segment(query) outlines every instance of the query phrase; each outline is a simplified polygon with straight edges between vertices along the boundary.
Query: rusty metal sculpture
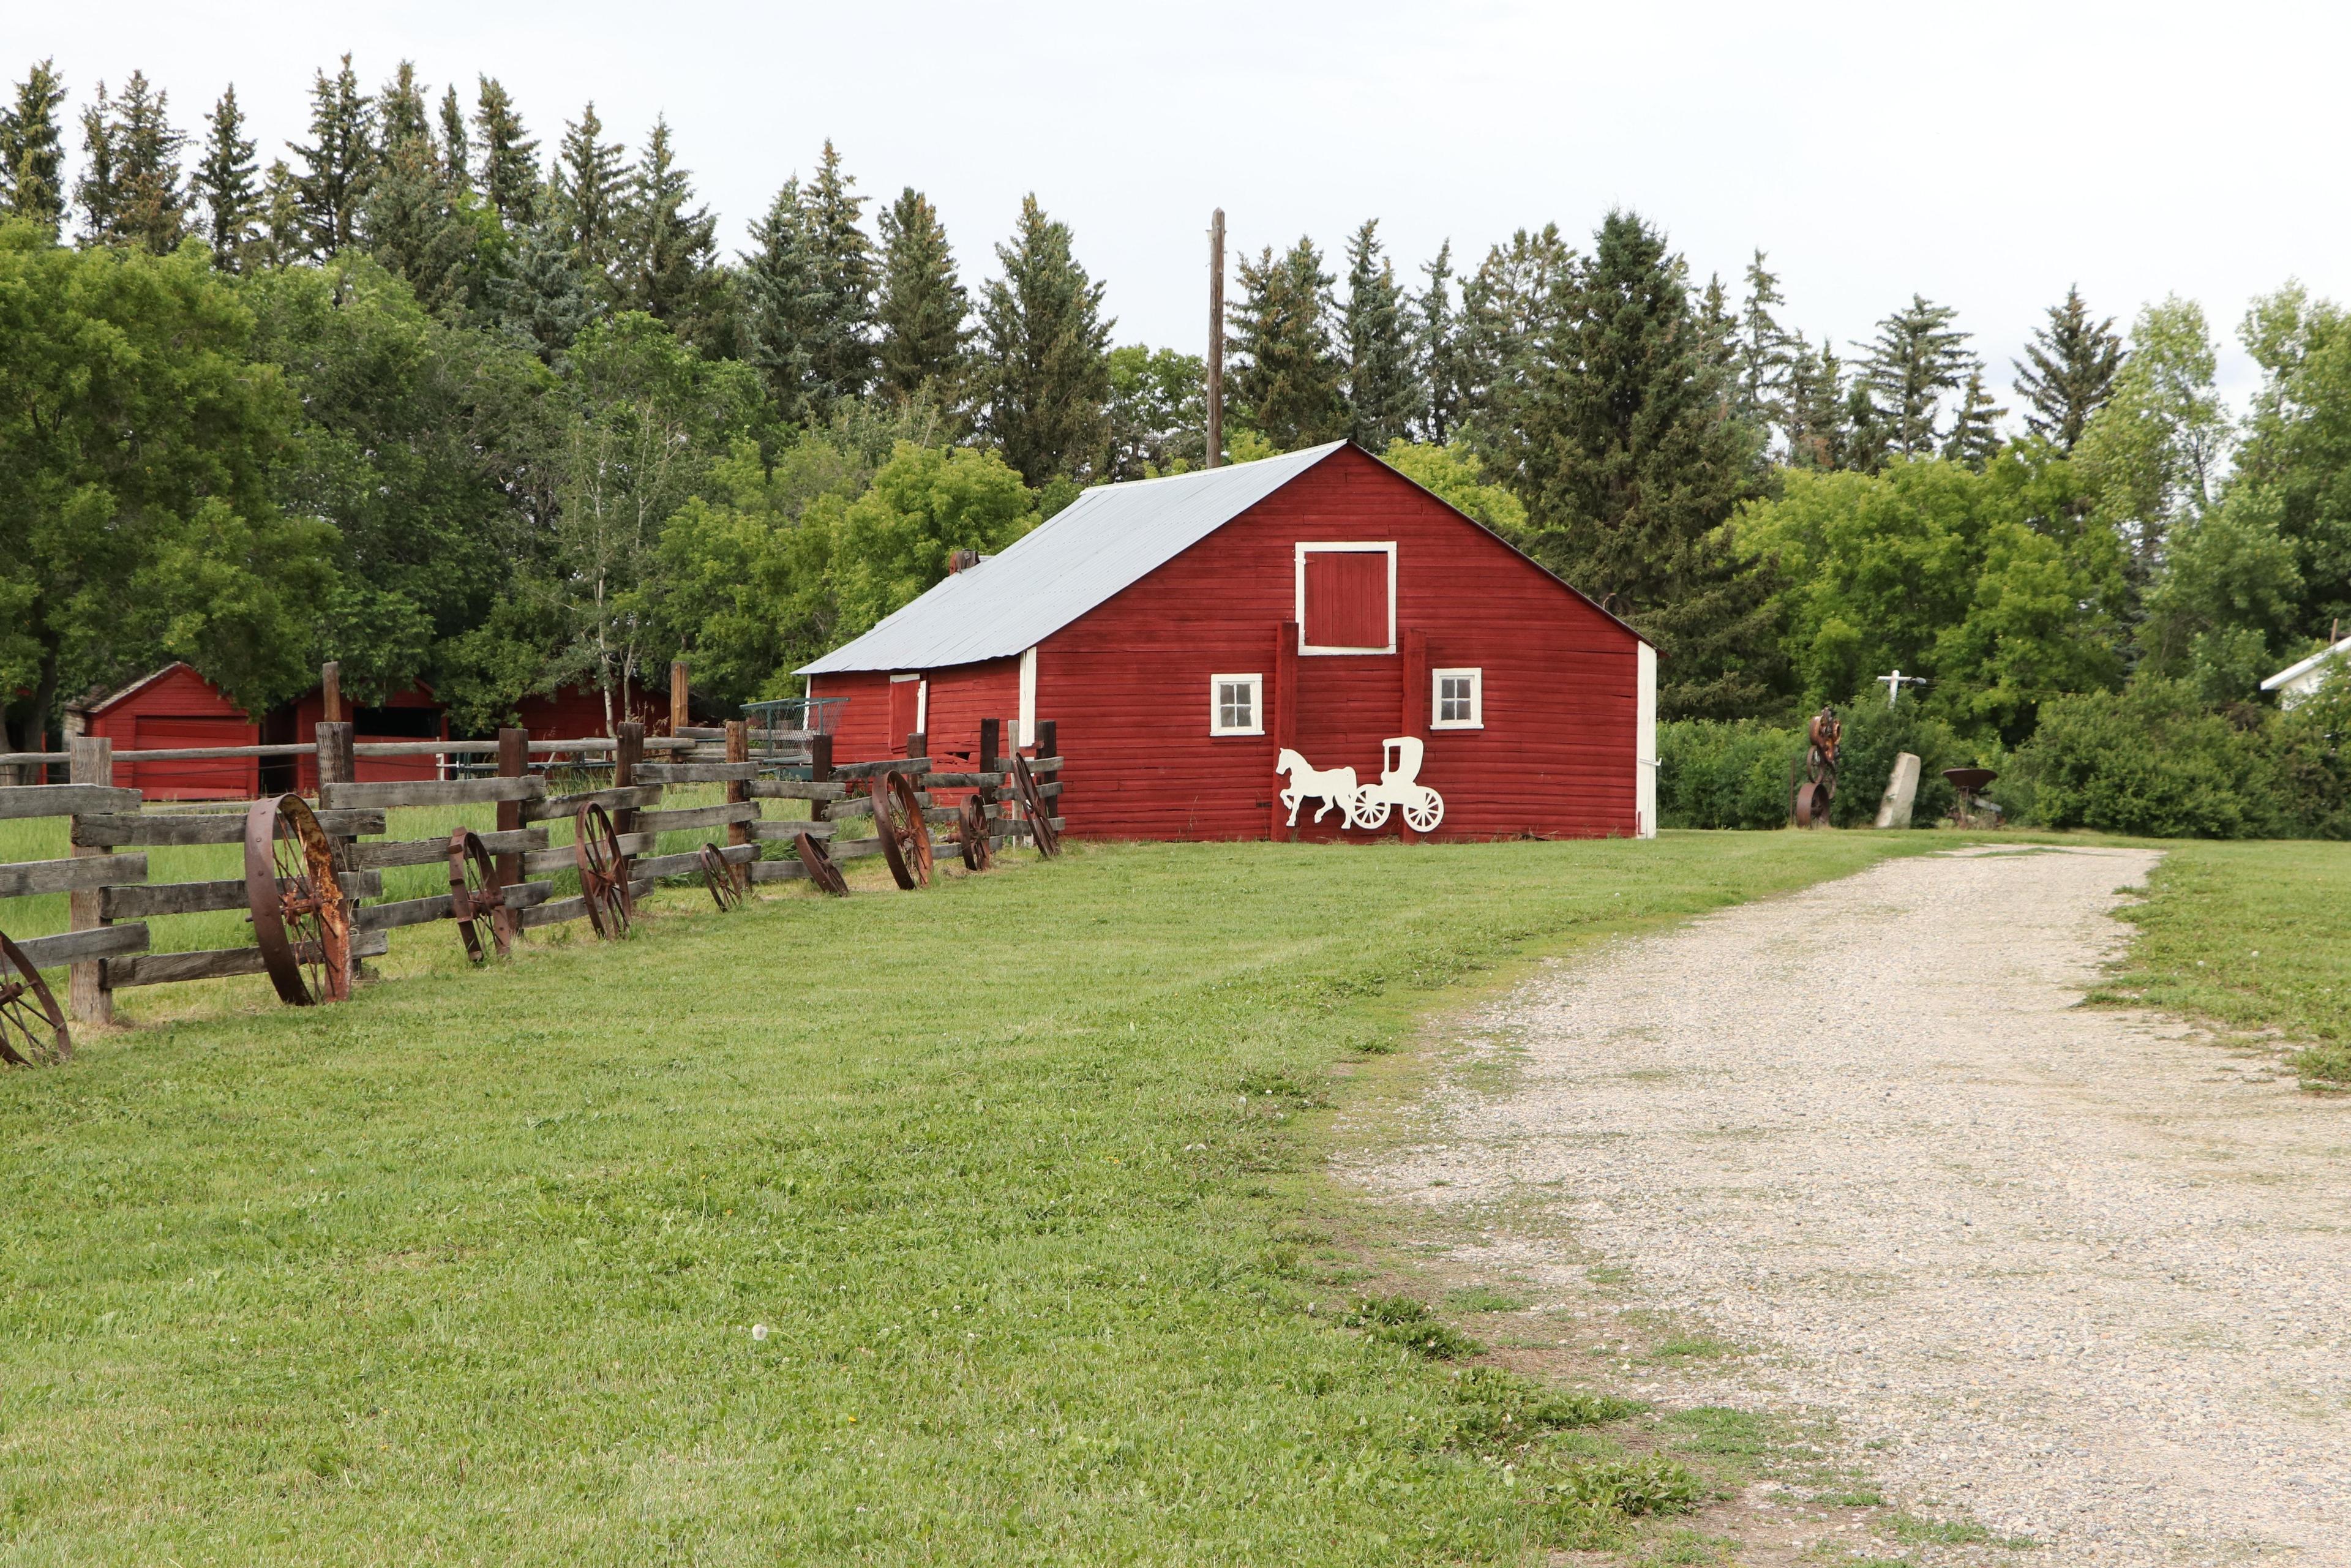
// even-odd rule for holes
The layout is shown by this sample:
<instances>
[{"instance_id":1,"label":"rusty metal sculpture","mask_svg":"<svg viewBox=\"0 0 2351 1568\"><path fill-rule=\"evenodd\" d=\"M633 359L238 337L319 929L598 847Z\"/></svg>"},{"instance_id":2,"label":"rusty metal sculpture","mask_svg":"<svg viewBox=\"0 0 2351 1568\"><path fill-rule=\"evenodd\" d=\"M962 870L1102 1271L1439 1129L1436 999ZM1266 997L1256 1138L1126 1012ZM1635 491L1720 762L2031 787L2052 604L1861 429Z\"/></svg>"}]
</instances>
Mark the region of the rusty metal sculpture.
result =
<instances>
[{"instance_id":1,"label":"rusty metal sculpture","mask_svg":"<svg viewBox=\"0 0 2351 1568\"><path fill-rule=\"evenodd\" d=\"M1949 813L1949 820L1955 827L1972 829L1999 826L2001 819L1999 806L1979 799L1980 793L1999 777L1995 770L1977 767L1945 768L1942 775L1957 790L1957 799Z\"/></svg>"},{"instance_id":2,"label":"rusty metal sculpture","mask_svg":"<svg viewBox=\"0 0 2351 1568\"><path fill-rule=\"evenodd\" d=\"M977 793L966 798L959 810L957 836L961 857L967 869L973 872L983 872L991 868L993 860L987 810Z\"/></svg>"},{"instance_id":3,"label":"rusty metal sculpture","mask_svg":"<svg viewBox=\"0 0 2351 1568\"><path fill-rule=\"evenodd\" d=\"M39 973L5 933L0 933L0 1061L14 1066L55 1065L71 1059L72 1048L67 1019Z\"/></svg>"},{"instance_id":4,"label":"rusty metal sculpture","mask_svg":"<svg viewBox=\"0 0 2351 1568\"><path fill-rule=\"evenodd\" d=\"M1050 811L1026 758L1016 755L1013 758L1015 785L1020 804L1030 824L1033 842L1038 850L1049 859L1059 854L1058 831L1052 825Z\"/></svg>"},{"instance_id":5,"label":"rusty metal sculpture","mask_svg":"<svg viewBox=\"0 0 2351 1568\"><path fill-rule=\"evenodd\" d=\"M609 813L600 802L583 801L575 813L574 855L580 876L581 894L592 930L601 939L614 940L629 933L633 902L629 878L629 861L619 850L618 836Z\"/></svg>"},{"instance_id":6,"label":"rusty metal sculpture","mask_svg":"<svg viewBox=\"0 0 2351 1568\"><path fill-rule=\"evenodd\" d=\"M868 787L882 852L900 889L909 891L930 884L934 864L929 832L918 795L908 774L893 772L872 778Z\"/></svg>"},{"instance_id":7,"label":"rusty metal sculpture","mask_svg":"<svg viewBox=\"0 0 2351 1568\"><path fill-rule=\"evenodd\" d=\"M1795 790L1792 810L1794 825L1806 828L1826 824L1835 792L1838 752L1843 726L1833 706L1825 706L1809 722L1804 780Z\"/></svg>"},{"instance_id":8,"label":"rusty metal sculpture","mask_svg":"<svg viewBox=\"0 0 2351 1568\"><path fill-rule=\"evenodd\" d=\"M340 886L331 844L312 810L298 794L257 800L247 812L245 829L245 879L248 906L264 967L283 1002L299 1007L348 998L350 986L350 907Z\"/></svg>"},{"instance_id":9,"label":"rusty metal sculpture","mask_svg":"<svg viewBox=\"0 0 2351 1568\"><path fill-rule=\"evenodd\" d=\"M726 913L740 906L746 898L742 880L747 873L728 862L716 842L705 842L698 851L698 862L705 884L719 912Z\"/></svg>"},{"instance_id":10,"label":"rusty metal sculpture","mask_svg":"<svg viewBox=\"0 0 2351 1568\"><path fill-rule=\"evenodd\" d=\"M848 897L850 890L841 871L829 856L822 842L805 831L796 834L796 843L799 858L810 881L825 893L837 897Z\"/></svg>"},{"instance_id":11,"label":"rusty metal sculpture","mask_svg":"<svg viewBox=\"0 0 2351 1568\"><path fill-rule=\"evenodd\" d=\"M514 914L507 908L493 861L477 832L461 827L452 832L447 852L452 918L456 924L469 960L476 966L486 964L493 952L501 958L510 953L515 928Z\"/></svg>"}]
</instances>

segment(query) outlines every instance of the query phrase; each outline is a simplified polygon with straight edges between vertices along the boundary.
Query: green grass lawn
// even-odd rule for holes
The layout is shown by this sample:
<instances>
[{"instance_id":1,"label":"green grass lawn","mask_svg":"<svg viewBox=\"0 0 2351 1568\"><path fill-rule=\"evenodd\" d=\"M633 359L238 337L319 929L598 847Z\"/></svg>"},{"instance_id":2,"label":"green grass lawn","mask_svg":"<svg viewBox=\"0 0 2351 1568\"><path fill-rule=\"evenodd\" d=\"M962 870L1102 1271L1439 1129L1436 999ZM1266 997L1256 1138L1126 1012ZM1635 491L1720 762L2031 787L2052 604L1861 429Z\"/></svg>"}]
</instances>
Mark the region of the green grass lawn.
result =
<instances>
[{"instance_id":1,"label":"green grass lawn","mask_svg":"<svg viewBox=\"0 0 2351 1568\"><path fill-rule=\"evenodd\" d=\"M683 890L628 943L606 947L570 929L482 974L462 969L445 927L395 932L390 980L339 1008L295 1012L223 990L209 1010L87 1040L68 1067L0 1075L0 1181L9 1195L0 1281L0 1562L1512 1563L1603 1538L1625 1509L1681 1507L1693 1478L1659 1459L1600 1461L1609 1389L1564 1400L1422 1353L1467 1350L1393 1302L1338 1314L1291 1238L1316 1197L1313 1132L1333 1075L1508 965L1950 842L1938 834L1688 834L1642 844L1096 846L915 894L778 895L722 918Z\"/></svg>"},{"instance_id":2,"label":"green grass lawn","mask_svg":"<svg viewBox=\"0 0 2351 1568\"><path fill-rule=\"evenodd\" d=\"M2351 1083L2351 940L2344 920L2351 906L2351 845L2300 841L2230 842L2164 842L2165 858L2150 878L2147 901L2124 912L2137 929L2127 956L2098 999L2146 1004L2207 1017L2233 1029L2277 1030L2298 1043L2293 1064L2314 1085Z\"/></svg>"}]
</instances>

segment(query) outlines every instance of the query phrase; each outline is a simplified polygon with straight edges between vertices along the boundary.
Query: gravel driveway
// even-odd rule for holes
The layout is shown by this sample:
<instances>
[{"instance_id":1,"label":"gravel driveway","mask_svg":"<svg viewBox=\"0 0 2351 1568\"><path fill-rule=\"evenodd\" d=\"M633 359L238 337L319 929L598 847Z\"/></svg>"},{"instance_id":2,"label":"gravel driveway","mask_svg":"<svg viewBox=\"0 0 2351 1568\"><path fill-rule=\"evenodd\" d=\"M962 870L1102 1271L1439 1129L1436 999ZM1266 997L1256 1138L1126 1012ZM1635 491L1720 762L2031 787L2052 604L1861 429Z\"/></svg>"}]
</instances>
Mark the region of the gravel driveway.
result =
<instances>
[{"instance_id":1,"label":"gravel driveway","mask_svg":"<svg viewBox=\"0 0 2351 1568\"><path fill-rule=\"evenodd\" d=\"M1833 1413L1846 1451L1896 1503L2037 1539L2041 1564L2351 1563L2351 1105L2305 1095L2263 1055L2228 1049L2165 1017L2073 1007L2126 933L2107 914L2156 862L2154 852L2085 849L1907 858L1782 900L1741 906L1548 974L1507 999L1475 1031L1518 1071L1456 1073L1432 1110L1426 1138L1360 1175L1482 1230L1467 1255L1568 1291L1604 1265L1635 1306L1708 1329L1750 1354L1656 1375L1661 1402L1768 1405Z\"/></svg>"}]
</instances>

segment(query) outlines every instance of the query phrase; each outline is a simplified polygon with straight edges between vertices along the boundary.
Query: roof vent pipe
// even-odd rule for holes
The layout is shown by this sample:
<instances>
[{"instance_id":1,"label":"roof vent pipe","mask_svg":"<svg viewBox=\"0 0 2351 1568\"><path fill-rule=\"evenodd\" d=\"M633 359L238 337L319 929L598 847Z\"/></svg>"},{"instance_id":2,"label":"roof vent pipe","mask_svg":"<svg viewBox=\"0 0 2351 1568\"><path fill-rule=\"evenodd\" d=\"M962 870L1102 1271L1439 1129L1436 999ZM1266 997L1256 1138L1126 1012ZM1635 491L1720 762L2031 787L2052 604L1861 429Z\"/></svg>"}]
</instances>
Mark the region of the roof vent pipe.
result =
<instances>
[{"instance_id":1,"label":"roof vent pipe","mask_svg":"<svg viewBox=\"0 0 2351 1568\"><path fill-rule=\"evenodd\" d=\"M967 549L956 549L950 551L947 562L949 574L956 574L979 562L981 556L977 550Z\"/></svg>"}]
</instances>

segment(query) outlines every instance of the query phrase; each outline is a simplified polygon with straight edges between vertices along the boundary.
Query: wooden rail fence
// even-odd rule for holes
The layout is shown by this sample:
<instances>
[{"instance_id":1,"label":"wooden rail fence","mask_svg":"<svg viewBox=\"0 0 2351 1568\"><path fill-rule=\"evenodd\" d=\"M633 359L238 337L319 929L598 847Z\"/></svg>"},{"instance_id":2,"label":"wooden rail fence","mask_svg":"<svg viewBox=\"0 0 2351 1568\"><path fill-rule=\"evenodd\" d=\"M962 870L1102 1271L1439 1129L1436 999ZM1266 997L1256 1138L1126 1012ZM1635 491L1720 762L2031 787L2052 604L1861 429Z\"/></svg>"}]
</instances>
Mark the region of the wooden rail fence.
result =
<instances>
[{"instance_id":1,"label":"wooden rail fence","mask_svg":"<svg viewBox=\"0 0 2351 1568\"><path fill-rule=\"evenodd\" d=\"M36 969L67 968L73 1021L109 1022L118 989L263 972L258 946L153 952L151 920L249 908L245 877L152 883L147 851L162 847L243 844L249 802L200 802L192 810L152 810L139 791L112 784L116 763L315 754L319 764L316 814L330 841L350 914L353 960L386 956L392 930L452 919L453 894L384 901L383 873L398 867L447 864L450 828L428 839L388 839L390 811L493 805L497 826L480 837L496 863L498 895L524 931L585 917L583 896L554 897L557 873L575 868L573 845L551 842L548 826L593 801L611 814L632 894L649 892L662 878L700 872L702 850L655 853L664 832L703 831L753 884L808 877L798 857L768 858L767 845L791 845L804 832L840 862L883 852L869 785L875 775L908 774L935 850L957 852L960 801L976 793L985 812L992 849L1033 839L1034 829L1014 800L1014 755L1022 755L1045 800L1061 795L1054 724L1040 723L1034 747L1003 751L1004 721L988 719L967 747L932 757L930 736L908 736L904 758L836 766L831 734L763 732L756 753L744 722L647 737L641 724L622 724L617 737L531 743L520 729L502 730L496 739L356 744L350 721L319 723L314 744L116 751L107 737L72 737L67 753L0 754L0 765L64 762L68 782L0 787L0 820L68 818L68 858L0 864L0 933L8 900L66 894L69 930L16 944ZM374 782L355 779L360 756L496 756L495 776ZM533 756L611 754L611 784L559 796L532 767ZM664 808L670 786L723 784L723 803ZM765 816L769 800L804 802L807 819Z\"/></svg>"}]
</instances>

